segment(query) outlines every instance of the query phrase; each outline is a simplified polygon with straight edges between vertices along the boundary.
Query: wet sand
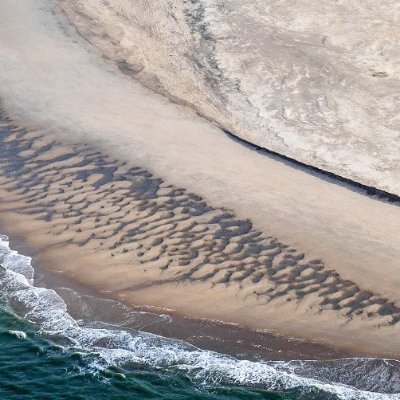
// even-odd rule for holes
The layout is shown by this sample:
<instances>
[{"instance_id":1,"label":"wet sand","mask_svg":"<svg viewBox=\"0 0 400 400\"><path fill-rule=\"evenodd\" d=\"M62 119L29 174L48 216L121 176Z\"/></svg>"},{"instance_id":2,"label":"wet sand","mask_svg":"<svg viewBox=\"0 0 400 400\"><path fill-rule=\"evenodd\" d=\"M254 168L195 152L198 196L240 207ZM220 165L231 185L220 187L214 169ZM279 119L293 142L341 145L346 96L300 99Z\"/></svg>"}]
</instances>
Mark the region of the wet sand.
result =
<instances>
[{"instance_id":1,"label":"wet sand","mask_svg":"<svg viewBox=\"0 0 400 400\"><path fill-rule=\"evenodd\" d=\"M32 265L35 270L35 286L54 289L62 297L66 304L70 315L77 320L89 325L106 323L111 327L138 330L155 334L165 337L179 339L203 349L215 351L242 359L257 361L258 360L330 360L348 358L356 355L340 349L328 347L313 342L280 336L265 332L258 332L243 328L235 324L225 324L219 321L198 320L181 316L166 309L157 309L153 307L127 307L103 293L102 295L90 287L78 284L61 272L50 272L50 268L43 265L43 261L39 250L28 245L25 239L21 236L16 235L10 238L11 248L32 258ZM0 226L0 232L4 231L4 227Z\"/></svg>"},{"instance_id":2,"label":"wet sand","mask_svg":"<svg viewBox=\"0 0 400 400\"><path fill-rule=\"evenodd\" d=\"M0 4L0 19L18 8L13 24L0 24L0 80L5 109L0 137L0 220L7 232L23 235L30 245L38 248L44 265L76 281L131 305L168 308L181 315L225 321L255 330L263 330L351 349L360 354L399 357L400 307L398 263L400 255L400 206L366 196L354 188L251 150L233 141L207 122L140 87L102 60L53 15L45 1L40 8L30 0L17 4L7 0ZM14 121L18 121L28 128L19 127Z\"/></svg>"}]
</instances>

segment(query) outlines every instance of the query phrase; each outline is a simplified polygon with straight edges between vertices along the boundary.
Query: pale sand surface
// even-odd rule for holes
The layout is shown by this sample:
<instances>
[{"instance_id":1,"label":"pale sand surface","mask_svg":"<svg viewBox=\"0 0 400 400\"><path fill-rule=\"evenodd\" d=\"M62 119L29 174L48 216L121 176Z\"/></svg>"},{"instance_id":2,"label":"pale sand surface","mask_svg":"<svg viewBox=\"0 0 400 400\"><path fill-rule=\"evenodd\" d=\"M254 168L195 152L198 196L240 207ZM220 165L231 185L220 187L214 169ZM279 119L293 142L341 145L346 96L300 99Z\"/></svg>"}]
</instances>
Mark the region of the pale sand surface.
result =
<instances>
[{"instance_id":1,"label":"pale sand surface","mask_svg":"<svg viewBox=\"0 0 400 400\"><path fill-rule=\"evenodd\" d=\"M248 149L231 140L211 125L145 90L102 61L54 16L46 1L4 1L0 5L0 75L1 95L10 116L40 130L3 138L2 149L1 219L10 231L16 231L41 248L53 267L64 271L79 281L133 303L170 307L187 314L230 321L352 347L369 354L396 354L399 343L399 305L400 207L376 200ZM67 142L87 143L99 153L85 149L84 144L72 145ZM130 170L130 166L145 168L154 178L142 169ZM73 157L53 159L72 152ZM16 154L25 162L16 164ZM8 142L16 153L5 147Z\"/></svg>"},{"instance_id":2,"label":"pale sand surface","mask_svg":"<svg viewBox=\"0 0 400 400\"><path fill-rule=\"evenodd\" d=\"M143 84L177 102L188 104L203 115L248 141L312 165L390 192L400 193L399 133L400 129L400 29L400 3L396 0L309 1L289 0L198 0L194 1L166 0L151 1L145 0L57 0L69 19L83 36L97 47L104 56L118 63L119 68Z\"/></svg>"}]
</instances>

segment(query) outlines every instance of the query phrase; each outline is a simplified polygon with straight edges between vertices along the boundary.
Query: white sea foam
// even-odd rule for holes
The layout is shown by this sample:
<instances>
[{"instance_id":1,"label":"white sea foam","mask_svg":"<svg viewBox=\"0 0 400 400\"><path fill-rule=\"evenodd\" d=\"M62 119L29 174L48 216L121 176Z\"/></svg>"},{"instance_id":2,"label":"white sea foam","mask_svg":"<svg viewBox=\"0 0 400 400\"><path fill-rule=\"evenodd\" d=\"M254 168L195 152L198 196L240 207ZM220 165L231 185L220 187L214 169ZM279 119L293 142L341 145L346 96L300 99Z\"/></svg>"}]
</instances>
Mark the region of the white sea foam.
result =
<instances>
[{"instance_id":1,"label":"white sea foam","mask_svg":"<svg viewBox=\"0 0 400 400\"><path fill-rule=\"evenodd\" d=\"M12 330L8 330L9 334L16 336L19 339L26 339L27 336L25 332L21 331Z\"/></svg>"},{"instance_id":2,"label":"white sea foam","mask_svg":"<svg viewBox=\"0 0 400 400\"><path fill-rule=\"evenodd\" d=\"M400 394L384 394L358 390L349 386L328 382L298 375L295 371L299 366L298 362L281 363L273 362L268 363L239 360L232 357L214 352L202 350L187 343L139 331L131 332L122 330L100 329L80 326L76 320L69 315L66 304L54 290L34 286L31 258L10 249L7 237L0 235L0 264L2 268L0 276L0 288L6 296L11 305L28 320L36 324L43 333L70 341L70 345L80 351L94 353L98 356L92 367L103 369L112 365L137 364L153 368L177 369L183 371L191 378L202 382L261 386L270 390L284 390L299 387L307 394L319 390L336 395L342 399L358 399L389 400L400 399ZM23 332L12 332L23 339Z\"/></svg>"}]
</instances>

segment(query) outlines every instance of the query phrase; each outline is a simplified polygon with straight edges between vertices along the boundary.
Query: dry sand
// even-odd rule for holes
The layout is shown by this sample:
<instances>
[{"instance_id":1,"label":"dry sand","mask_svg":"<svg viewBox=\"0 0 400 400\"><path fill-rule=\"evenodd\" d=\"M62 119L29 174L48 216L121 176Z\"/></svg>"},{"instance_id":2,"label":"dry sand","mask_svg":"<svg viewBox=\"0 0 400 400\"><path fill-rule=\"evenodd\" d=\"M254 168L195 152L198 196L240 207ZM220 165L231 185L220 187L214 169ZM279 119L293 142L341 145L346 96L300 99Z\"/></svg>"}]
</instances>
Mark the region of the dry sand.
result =
<instances>
[{"instance_id":1,"label":"dry sand","mask_svg":"<svg viewBox=\"0 0 400 400\"><path fill-rule=\"evenodd\" d=\"M400 194L399 132L400 90L400 3L396 0L309 1L289 0L198 0L194 1L168 0L149 1L145 0L57 0L59 4L82 35L98 47L103 55L119 64L120 69L145 85L177 102L186 103L203 115L250 142L304 162L369 185Z\"/></svg>"},{"instance_id":2,"label":"dry sand","mask_svg":"<svg viewBox=\"0 0 400 400\"><path fill-rule=\"evenodd\" d=\"M172 308L184 314L239 323L254 329L265 329L355 349L364 354L399 356L400 332L399 258L400 254L400 206L364 196L355 190L252 150L232 140L207 122L144 89L101 60L68 26L59 21L46 0L4 1L0 2L0 88L7 114L32 128L9 131L11 122L6 122L1 134L1 212L0 217L8 231L23 234L30 243L40 248L46 264L85 284L130 303Z\"/></svg>"}]
</instances>

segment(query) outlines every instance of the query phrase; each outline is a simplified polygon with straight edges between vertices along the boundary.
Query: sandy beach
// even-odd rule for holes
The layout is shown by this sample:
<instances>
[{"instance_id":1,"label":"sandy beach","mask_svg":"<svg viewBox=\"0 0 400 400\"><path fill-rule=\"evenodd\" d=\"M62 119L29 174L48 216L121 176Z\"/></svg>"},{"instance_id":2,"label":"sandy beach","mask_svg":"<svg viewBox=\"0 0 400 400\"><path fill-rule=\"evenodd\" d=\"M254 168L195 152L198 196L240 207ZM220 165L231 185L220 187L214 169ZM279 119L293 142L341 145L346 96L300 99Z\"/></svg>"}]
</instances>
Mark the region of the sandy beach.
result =
<instances>
[{"instance_id":1,"label":"sandy beach","mask_svg":"<svg viewBox=\"0 0 400 400\"><path fill-rule=\"evenodd\" d=\"M126 162L119 162L87 146L62 144L50 135L5 125L2 131L1 221L7 231L24 235L28 243L40 249L40 258L51 270L63 273L80 283L94 288L128 304L172 309L183 315L235 323L253 329L264 329L354 350L360 354L395 356L400 310L390 298L359 287L355 282L343 279L336 271L328 269L322 260L307 260L305 254L253 228L250 220L240 220L230 210L212 208L199 196L167 184L140 167L129 167Z\"/></svg>"},{"instance_id":2,"label":"sandy beach","mask_svg":"<svg viewBox=\"0 0 400 400\"><path fill-rule=\"evenodd\" d=\"M368 195L360 189L256 150L232 139L221 130L186 107L177 105L141 86L111 63L107 62L62 19L45 0L5 1L0 3L0 97L2 105L0 135L0 221L8 233L22 235L28 244L37 248L46 267L129 305L172 309L178 315L235 323L246 328L315 341L362 355L400 358L400 274L399 204Z\"/></svg>"},{"instance_id":3,"label":"sandy beach","mask_svg":"<svg viewBox=\"0 0 400 400\"><path fill-rule=\"evenodd\" d=\"M301 340L263 331L253 331L236 324L227 324L220 321L200 320L180 315L169 309L150 306L126 306L121 301L116 301L106 293L100 293L91 287L79 284L61 271L51 271L41 257L42 251L36 248L29 246L23 237L14 234L10 241L12 248L20 253L32 257L32 265L35 270L35 286L54 289L65 302L72 317L76 319L92 321L99 321L117 326L119 324L129 329L147 332L167 338L178 339L200 348L226 354L246 360L256 361L261 358L271 360L287 361L294 360L319 360L322 366L325 362L327 366L335 360L343 360L344 365L354 354L335 347L330 347L322 345L314 341ZM4 227L0 225L0 230L5 231Z\"/></svg>"}]
</instances>

